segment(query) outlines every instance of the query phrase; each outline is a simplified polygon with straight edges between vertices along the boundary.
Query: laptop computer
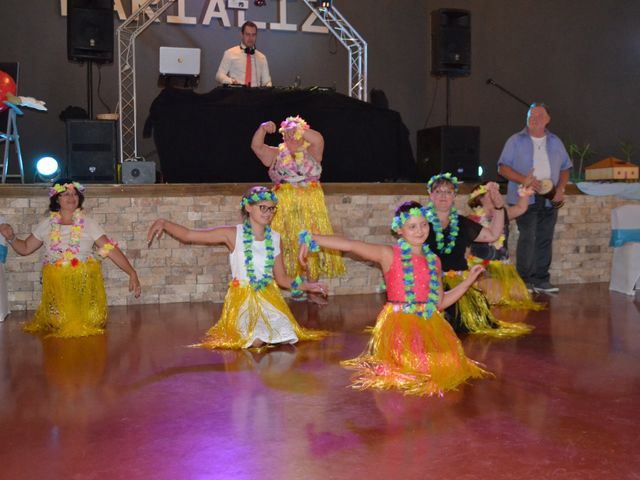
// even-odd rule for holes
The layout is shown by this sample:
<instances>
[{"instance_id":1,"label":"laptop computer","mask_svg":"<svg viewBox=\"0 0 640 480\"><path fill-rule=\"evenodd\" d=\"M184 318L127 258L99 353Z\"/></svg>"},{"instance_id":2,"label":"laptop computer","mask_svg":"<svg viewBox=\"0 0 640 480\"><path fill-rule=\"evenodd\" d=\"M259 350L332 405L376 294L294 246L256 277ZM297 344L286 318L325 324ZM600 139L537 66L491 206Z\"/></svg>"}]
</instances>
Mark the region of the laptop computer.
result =
<instances>
[{"instance_id":1,"label":"laptop computer","mask_svg":"<svg viewBox=\"0 0 640 480\"><path fill-rule=\"evenodd\" d=\"M159 52L159 68L160 74L167 75L192 75L196 76L200 74L200 64L201 50L197 48L160 47Z\"/></svg>"}]
</instances>

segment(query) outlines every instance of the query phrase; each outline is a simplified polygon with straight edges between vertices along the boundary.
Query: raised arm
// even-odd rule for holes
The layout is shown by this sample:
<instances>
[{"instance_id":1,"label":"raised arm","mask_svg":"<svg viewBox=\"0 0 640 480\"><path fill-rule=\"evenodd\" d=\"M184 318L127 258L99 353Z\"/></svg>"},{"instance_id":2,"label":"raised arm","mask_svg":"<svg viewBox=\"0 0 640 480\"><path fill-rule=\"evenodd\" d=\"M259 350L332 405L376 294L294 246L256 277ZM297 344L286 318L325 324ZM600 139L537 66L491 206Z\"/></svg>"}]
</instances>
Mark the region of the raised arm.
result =
<instances>
[{"instance_id":1,"label":"raised arm","mask_svg":"<svg viewBox=\"0 0 640 480\"><path fill-rule=\"evenodd\" d=\"M309 152L317 162L321 162L322 160L324 148L324 141L323 137L319 132L312 129L306 129L303 134L303 138L310 144L308 148Z\"/></svg>"},{"instance_id":2,"label":"raised arm","mask_svg":"<svg viewBox=\"0 0 640 480\"><path fill-rule=\"evenodd\" d=\"M182 243L186 243L204 245L211 245L222 244L226 245L229 250L233 251L235 244L235 227L229 226L224 226L201 230L191 229L164 219L158 219L153 223L148 232L147 239L149 246L153 242L154 238L160 239L163 233L165 232Z\"/></svg>"},{"instance_id":3,"label":"raised arm","mask_svg":"<svg viewBox=\"0 0 640 480\"><path fill-rule=\"evenodd\" d=\"M519 197L517 202L515 205L507 207L507 212L508 218L504 220L512 220L520 216L526 212L528 208L530 196L535 193L532 187L527 187L523 185L519 187L518 192Z\"/></svg>"},{"instance_id":4,"label":"raised arm","mask_svg":"<svg viewBox=\"0 0 640 480\"><path fill-rule=\"evenodd\" d=\"M22 240L17 238L13 229L10 224L0 224L0 232L5 238L8 244L13 248L15 252L22 256L28 255L36 251L41 246L43 242L39 240L31 233L25 240Z\"/></svg>"},{"instance_id":5,"label":"raised arm","mask_svg":"<svg viewBox=\"0 0 640 480\"><path fill-rule=\"evenodd\" d=\"M503 232L505 219L504 201L498 189L498 185L492 182L487 185L487 190L493 202L496 211L489 226L487 227L483 227L479 234L474 241L485 243L493 242L498 239Z\"/></svg>"},{"instance_id":6,"label":"raised arm","mask_svg":"<svg viewBox=\"0 0 640 480\"><path fill-rule=\"evenodd\" d=\"M264 143L264 139L267 133L276 133L276 124L272 121L262 122L254 134L251 143L251 148L255 154L265 166L270 167L276 158L279 150L275 147L269 146Z\"/></svg>"}]
</instances>

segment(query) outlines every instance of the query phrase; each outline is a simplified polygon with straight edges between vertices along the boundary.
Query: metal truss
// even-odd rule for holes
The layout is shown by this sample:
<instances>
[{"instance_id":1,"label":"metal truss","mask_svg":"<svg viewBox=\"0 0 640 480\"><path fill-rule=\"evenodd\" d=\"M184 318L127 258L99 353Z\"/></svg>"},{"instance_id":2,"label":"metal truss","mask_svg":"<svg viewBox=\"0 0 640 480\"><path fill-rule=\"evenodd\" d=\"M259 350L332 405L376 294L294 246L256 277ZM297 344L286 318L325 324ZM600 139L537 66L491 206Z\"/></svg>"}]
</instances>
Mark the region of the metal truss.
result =
<instances>
[{"instance_id":1,"label":"metal truss","mask_svg":"<svg viewBox=\"0 0 640 480\"><path fill-rule=\"evenodd\" d=\"M117 28L119 84L119 99L118 106L119 120L120 162L138 160L137 147L136 74L135 47L135 40L142 32L173 4L177 0L148 0L135 12Z\"/></svg>"},{"instance_id":2,"label":"metal truss","mask_svg":"<svg viewBox=\"0 0 640 480\"><path fill-rule=\"evenodd\" d=\"M139 159L137 151L137 119L135 41L142 32L173 4L177 0L148 0L117 29L119 84L119 100L118 104L119 122L120 161L134 161ZM348 86L349 96L367 101L367 44L363 39L335 7L326 9L318 8L319 2L315 0L302 0L349 52L349 67Z\"/></svg>"},{"instance_id":3,"label":"metal truss","mask_svg":"<svg viewBox=\"0 0 640 480\"><path fill-rule=\"evenodd\" d=\"M303 0L305 4L309 7L342 45L348 50L349 58L349 84L348 86L349 96L357 98L363 101L367 101L367 44L354 28L334 6L325 9L319 7L321 2L316 0Z\"/></svg>"}]
</instances>

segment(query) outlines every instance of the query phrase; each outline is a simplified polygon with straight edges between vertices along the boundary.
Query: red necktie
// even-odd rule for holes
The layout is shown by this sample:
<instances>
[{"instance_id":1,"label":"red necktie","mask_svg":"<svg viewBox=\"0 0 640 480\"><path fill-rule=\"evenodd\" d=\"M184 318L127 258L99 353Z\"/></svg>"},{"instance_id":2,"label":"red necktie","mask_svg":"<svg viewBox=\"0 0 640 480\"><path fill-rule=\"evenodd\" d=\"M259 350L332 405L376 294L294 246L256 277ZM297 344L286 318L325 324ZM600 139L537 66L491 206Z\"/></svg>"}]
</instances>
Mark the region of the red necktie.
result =
<instances>
[{"instance_id":1,"label":"red necktie","mask_svg":"<svg viewBox=\"0 0 640 480\"><path fill-rule=\"evenodd\" d=\"M252 72L252 68L251 55L247 54L246 64L245 77L245 85L247 86L251 86Z\"/></svg>"}]
</instances>

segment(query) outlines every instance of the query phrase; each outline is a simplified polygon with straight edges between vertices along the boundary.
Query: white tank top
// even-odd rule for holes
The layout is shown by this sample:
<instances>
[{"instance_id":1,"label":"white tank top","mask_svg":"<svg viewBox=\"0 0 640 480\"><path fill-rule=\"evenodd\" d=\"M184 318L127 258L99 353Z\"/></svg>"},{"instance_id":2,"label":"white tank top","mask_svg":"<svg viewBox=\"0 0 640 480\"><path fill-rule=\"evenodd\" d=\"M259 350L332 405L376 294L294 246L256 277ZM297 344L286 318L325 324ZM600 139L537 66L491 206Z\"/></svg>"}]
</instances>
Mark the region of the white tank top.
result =
<instances>
[{"instance_id":1,"label":"white tank top","mask_svg":"<svg viewBox=\"0 0 640 480\"><path fill-rule=\"evenodd\" d=\"M243 238L243 225L240 224L236 226L236 235L234 251L230 253L229 257L232 275L233 278L241 281L248 280L245 264L245 260ZM258 241L254 240L252 244L253 260L254 268L256 276L259 280L264 274L264 267L266 259L266 247L264 241ZM272 241L274 249L274 258L280 254L280 234L272 230Z\"/></svg>"}]
</instances>

